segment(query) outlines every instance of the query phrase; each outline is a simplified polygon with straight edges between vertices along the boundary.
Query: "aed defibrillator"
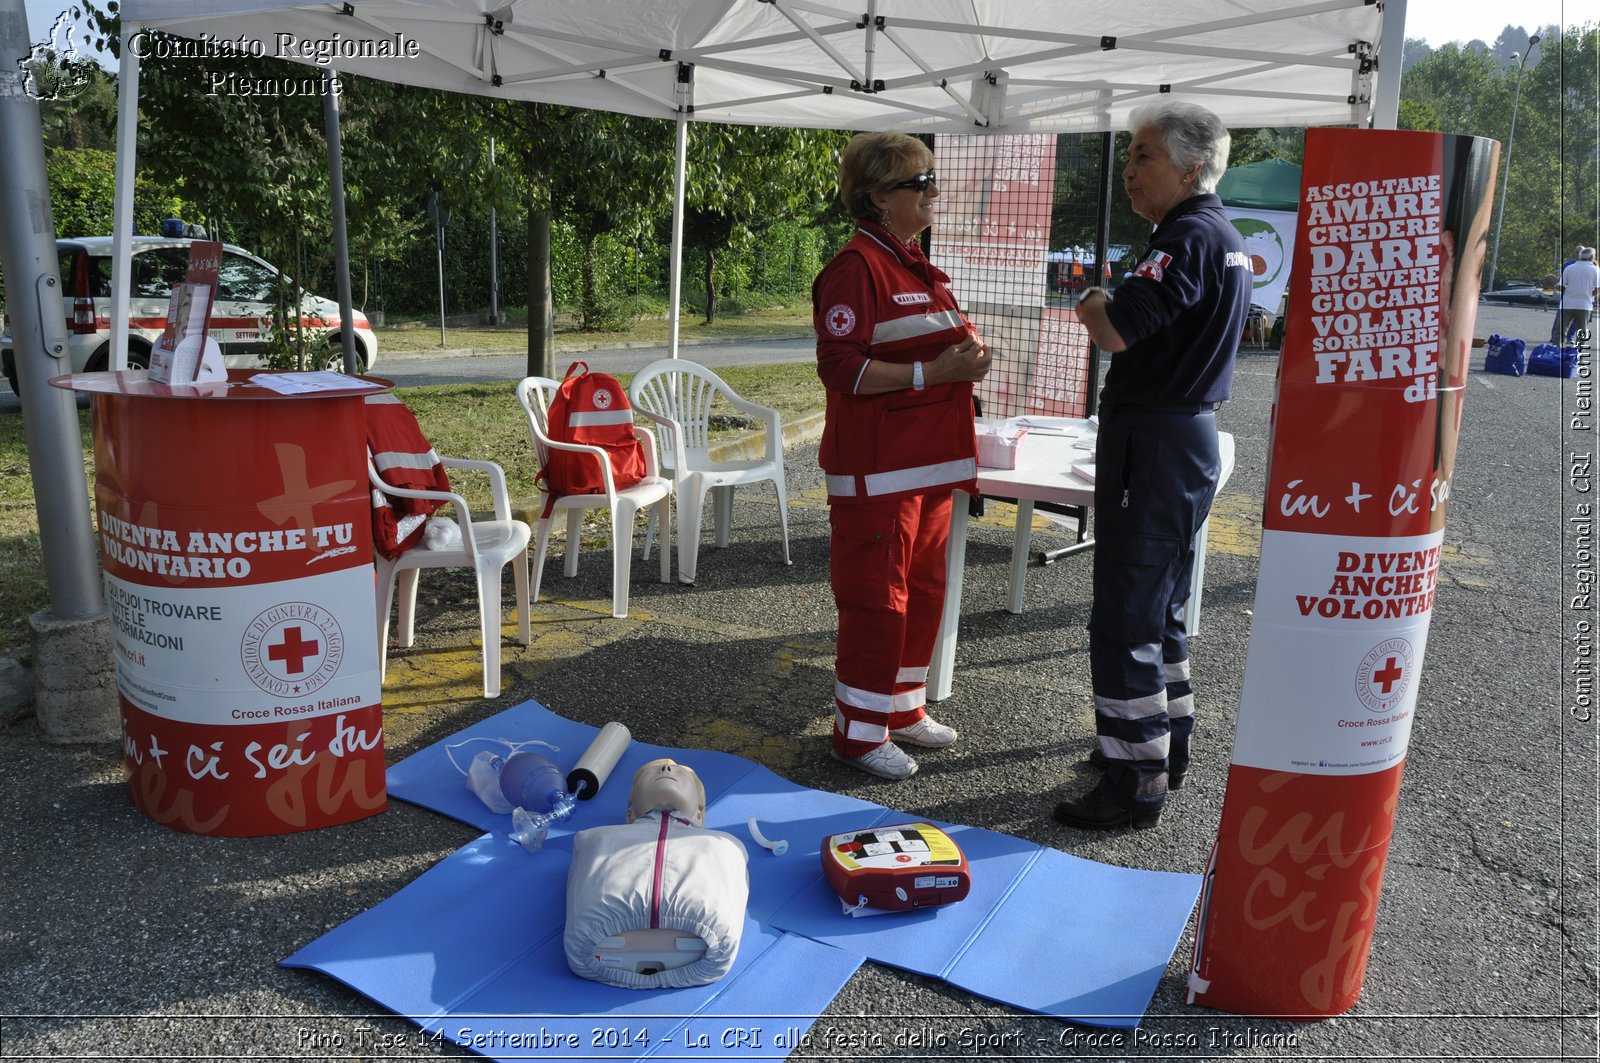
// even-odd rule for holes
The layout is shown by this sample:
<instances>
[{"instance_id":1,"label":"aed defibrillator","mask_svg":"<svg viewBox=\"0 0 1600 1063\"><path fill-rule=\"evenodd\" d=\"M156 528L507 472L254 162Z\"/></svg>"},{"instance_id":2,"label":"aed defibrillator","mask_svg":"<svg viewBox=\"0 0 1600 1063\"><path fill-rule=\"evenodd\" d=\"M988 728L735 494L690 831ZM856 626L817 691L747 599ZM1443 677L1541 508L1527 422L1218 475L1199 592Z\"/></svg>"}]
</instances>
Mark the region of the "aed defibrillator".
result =
<instances>
[{"instance_id":1,"label":"aed defibrillator","mask_svg":"<svg viewBox=\"0 0 1600 1063\"><path fill-rule=\"evenodd\" d=\"M962 851L946 833L927 822L915 822L837 834L825 838L820 854L826 879L850 911L868 907L889 912L955 903L966 897L971 885L970 869Z\"/></svg>"}]
</instances>

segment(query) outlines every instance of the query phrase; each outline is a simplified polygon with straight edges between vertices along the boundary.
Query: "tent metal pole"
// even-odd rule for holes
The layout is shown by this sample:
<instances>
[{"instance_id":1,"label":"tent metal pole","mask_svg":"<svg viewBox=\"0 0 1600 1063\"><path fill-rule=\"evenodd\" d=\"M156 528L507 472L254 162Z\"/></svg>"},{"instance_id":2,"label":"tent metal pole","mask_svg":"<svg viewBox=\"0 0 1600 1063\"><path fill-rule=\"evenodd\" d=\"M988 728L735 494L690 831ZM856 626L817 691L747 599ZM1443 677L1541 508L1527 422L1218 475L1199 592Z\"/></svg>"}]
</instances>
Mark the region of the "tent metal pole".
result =
<instances>
[{"instance_id":1,"label":"tent metal pole","mask_svg":"<svg viewBox=\"0 0 1600 1063\"><path fill-rule=\"evenodd\" d=\"M26 67L0 65L0 215L10 223L0 226L0 261L6 277L18 387L26 414L23 425L31 469L51 615L64 620L80 620L104 614L94 536L84 490L83 459L74 394L48 385L48 377L69 370L63 299L46 167L39 101L25 86ZM31 49L23 0L0 0L0 54L25 57Z\"/></svg>"},{"instance_id":2,"label":"tent metal pole","mask_svg":"<svg viewBox=\"0 0 1600 1063\"><path fill-rule=\"evenodd\" d=\"M1407 0L1385 0L1383 8L1377 84L1372 113L1373 128L1398 129L1398 108L1404 47L1404 36Z\"/></svg>"},{"instance_id":3,"label":"tent metal pole","mask_svg":"<svg viewBox=\"0 0 1600 1063\"><path fill-rule=\"evenodd\" d=\"M355 350L354 318L350 278L350 263L346 221L340 121L338 98L340 87L336 73L330 69L323 70L323 107L328 158L333 231L336 259L336 275L337 293L340 310L342 358L344 373L355 375L363 370Z\"/></svg>"},{"instance_id":4,"label":"tent metal pole","mask_svg":"<svg viewBox=\"0 0 1600 1063\"><path fill-rule=\"evenodd\" d=\"M500 325L499 294L497 213L496 208L491 204L489 216L490 307L490 325ZM495 170L495 139L492 135L489 139L489 162L491 171Z\"/></svg>"},{"instance_id":5,"label":"tent metal pole","mask_svg":"<svg viewBox=\"0 0 1600 1063\"><path fill-rule=\"evenodd\" d=\"M686 155L688 111L682 108L678 111L675 140L674 191L669 294L669 358L679 358L679 333L681 298L683 229L686 187Z\"/></svg>"},{"instance_id":6,"label":"tent metal pole","mask_svg":"<svg viewBox=\"0 0 1600 1063\"><path fill-rule=\"evenodd\" d=\"M1109 248L1109 232L1113 177L1113 158L1115 143L1115 132L1108 130L1101 135L1100 179L1098 193L1096 243L1098 273L1094 281L1097 286L1104 283L1103 272ZM1097 388L1100 365L1100 350L1091 342L1087 378L1087 393L1085 399L1085 416L1094 415L1097 410Z\"/></svg>"},{"instance_id":7,"label":"tent metal pole","mask_svg":"<svg viewBox=\"0 0 1600 1063\"><path fill-rule=\"evenodd\" d=\"M108 368L118 370L127 368L128 332L131 283L131 247L134 225L133 190L137 148L137 138L139 58L131 43L140 31L139 24L124 20L122 28L118 81L118 115L116 128L112 265L111 329Z\"/></svg>"}]
</instances>

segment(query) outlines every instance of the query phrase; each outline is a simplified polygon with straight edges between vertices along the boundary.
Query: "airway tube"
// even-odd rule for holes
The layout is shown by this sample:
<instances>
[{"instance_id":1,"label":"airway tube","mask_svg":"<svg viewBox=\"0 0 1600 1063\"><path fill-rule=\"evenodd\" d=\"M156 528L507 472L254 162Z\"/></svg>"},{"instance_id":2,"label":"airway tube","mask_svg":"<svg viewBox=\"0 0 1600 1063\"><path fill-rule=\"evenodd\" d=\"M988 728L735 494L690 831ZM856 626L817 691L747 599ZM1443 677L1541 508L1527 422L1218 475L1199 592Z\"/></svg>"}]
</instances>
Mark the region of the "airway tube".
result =
<instances>
[{"instance_id":1,"label":"airway tube","mask_svg":"<svg viewBox=\"0 0 1600 1063\"><path fill-rule=\"evenodd\" d=\"M603 727L567 778L567 792L584 801L593 798L606 781L631 741L631 734L623 724L613 721Z\"/></svg>"}]
</instances>

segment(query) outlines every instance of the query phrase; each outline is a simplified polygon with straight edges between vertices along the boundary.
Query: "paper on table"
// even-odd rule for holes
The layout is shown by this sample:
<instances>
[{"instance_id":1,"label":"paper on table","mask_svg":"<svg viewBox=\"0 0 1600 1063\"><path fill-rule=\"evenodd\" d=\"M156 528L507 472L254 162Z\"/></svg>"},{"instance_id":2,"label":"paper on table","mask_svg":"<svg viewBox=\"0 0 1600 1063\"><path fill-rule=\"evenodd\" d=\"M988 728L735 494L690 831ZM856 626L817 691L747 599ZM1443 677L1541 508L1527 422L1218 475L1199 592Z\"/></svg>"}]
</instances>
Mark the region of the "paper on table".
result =
<instances>
[{"instance_id":1,"label":"paper on table","mask_svg":"<svg viewBox=\"0 0 1600 1063\"><path fill-rule=\"evenodd\" d=\"M1062 417L1028 415L1014 418L1014 423L1037 434L1044 435L1056 435L1070 437L1080 435L1085 428L1079 419Z\"/></svg>"},{"instance_id":2,"label":"paper on table","mask_svg":"<svg viewBox=\"0 0 1600 1063\"><path fill-rule=\"evenodd\" d=\"M284 394L299 394L326 391L341 391L361 389L380 389L383 385L331 371L314 371L268 374L256 374L249 378L250 383Z\"/></svg>"},{"instance_id":3,"label":"paper on table","mask_svg":"<svg viewBox=\"0 0 1600 1063\"><path fill-rule=\"evenodd\" d=\"M1095 483L1095 475L1096 467L1094 463L1074 463L1071 467L1071 473L1081 480L1091 484Z\"/></svg>"}]
</instances>

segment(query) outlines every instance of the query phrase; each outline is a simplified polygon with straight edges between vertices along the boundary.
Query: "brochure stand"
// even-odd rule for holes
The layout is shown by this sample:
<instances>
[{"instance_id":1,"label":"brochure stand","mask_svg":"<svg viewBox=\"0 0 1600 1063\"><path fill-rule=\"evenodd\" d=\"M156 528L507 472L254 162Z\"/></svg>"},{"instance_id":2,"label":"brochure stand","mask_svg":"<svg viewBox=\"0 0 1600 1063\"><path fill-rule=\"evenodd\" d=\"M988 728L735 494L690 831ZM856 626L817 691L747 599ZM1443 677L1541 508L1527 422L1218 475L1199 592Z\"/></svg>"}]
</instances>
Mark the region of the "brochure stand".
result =
<instances>
[{"instance_id":1,"label":"brochure stand","mask_svg":"<svg viewBox=\"0 0 1600 1063\"><path fill-rule=\"evenodd\" d=\"M92 395L99 541L113 632L126 764L133 803L152 819L184 832L227 836L271 835L339 824L376 814L386 807L385 767L362 398L391 382L350 378L348 387L288 395L249 381L272 375L237 369L216 380L176 386L151 382L142 370L56 376L51 384Z\"/></svg>"}]
</instances>

